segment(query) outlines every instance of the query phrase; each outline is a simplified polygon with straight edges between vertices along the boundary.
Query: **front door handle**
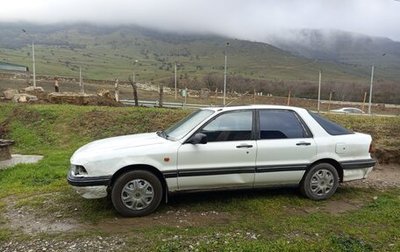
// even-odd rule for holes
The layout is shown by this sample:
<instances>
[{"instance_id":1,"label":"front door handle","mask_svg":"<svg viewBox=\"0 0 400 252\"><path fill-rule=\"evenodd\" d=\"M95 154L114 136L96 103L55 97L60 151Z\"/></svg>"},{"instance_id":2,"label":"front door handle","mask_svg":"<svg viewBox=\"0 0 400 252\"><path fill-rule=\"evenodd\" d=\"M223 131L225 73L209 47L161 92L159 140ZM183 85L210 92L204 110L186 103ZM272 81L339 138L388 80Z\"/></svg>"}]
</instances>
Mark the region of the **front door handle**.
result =
<instances>
[{"instance_id":1,"label":"front door handle","mask_svg":"<svg viewBox=\"0 0 400 252\"><path fill-rule=\"evenodd\" d=\"M235 147L238 148L252 148L253 146L254 145L245 144L241 144Z\"/></svg>"},{"instance_id":2,"label":"front door handle","mask_svg":"<svg viewBox=\"0 0 400 252\"><path fill-rule=\"evenodd\" d=\"M295 144L298 146L308 146L312 144L308 142L307 142L300 142Z\"/></svg>"}]
</instances>

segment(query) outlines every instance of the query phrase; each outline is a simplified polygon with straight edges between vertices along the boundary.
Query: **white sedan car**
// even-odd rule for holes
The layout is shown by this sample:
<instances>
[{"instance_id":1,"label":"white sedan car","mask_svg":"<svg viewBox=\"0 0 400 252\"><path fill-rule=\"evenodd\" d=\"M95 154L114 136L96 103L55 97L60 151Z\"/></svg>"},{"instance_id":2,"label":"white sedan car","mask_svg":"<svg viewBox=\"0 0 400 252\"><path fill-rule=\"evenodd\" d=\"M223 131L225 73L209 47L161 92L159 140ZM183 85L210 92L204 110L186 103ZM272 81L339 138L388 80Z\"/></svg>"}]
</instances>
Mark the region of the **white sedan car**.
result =
<instances>
[{"instance_id":1,"label":"white sedan car","mask_svg":"<svg viewBox=\"0 0 400 252\"><path fill-rule=\"evenodd\" d=\"M250 188L289 185L298 185L304 195L314 200L324 200L334 194L340 182L366 178L375 163L369 152L372 139L370 135L350 131L318 115L301 108L282 106L257 105L251 106L208 108L198 110L165 131L115 137L92 142L78 149L71 158L71 166L67 181L85 198L101 198L110 194L115 209L123 216L143 216L155 211L163 199L166 201L169 193L181 191Z\"/></svg>"},{"instance_id":2,"label":"white sedan car","mask_svg":"<svg viewBox=\"0 0 400 252\"><path fill-rule=\"evenodd\" d=\"M364 114L366 113L362 110L357 108L350 107L347 107L338 109L330 110L332 112L338 113L355 114Z\"/></svg>"}]
</instances>

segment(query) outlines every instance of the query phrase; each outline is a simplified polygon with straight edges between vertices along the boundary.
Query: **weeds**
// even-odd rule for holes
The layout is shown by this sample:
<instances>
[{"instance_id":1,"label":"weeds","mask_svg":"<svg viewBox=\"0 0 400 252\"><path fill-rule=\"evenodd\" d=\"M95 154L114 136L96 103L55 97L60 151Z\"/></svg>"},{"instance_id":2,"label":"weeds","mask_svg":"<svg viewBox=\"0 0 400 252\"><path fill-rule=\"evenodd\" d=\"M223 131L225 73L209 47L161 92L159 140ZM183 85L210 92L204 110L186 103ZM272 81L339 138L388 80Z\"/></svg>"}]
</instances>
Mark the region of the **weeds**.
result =
<instances>
[{"instance_id":1,"label":"weeds","mask_svg":"<svg viewBox=\"0 0 400 252\"><path fill-rule=\"evenodd\" d=\"M353 211L347 211L334 215L324 210L328 201L316 202L301 197L296 188L232 191L175 195L169 198L169 204L162 207L155 215L135 220L139 223L147 223L140 226L132 225L132 229L116 231L127 236L126 241L136 248L151 251L329 251L352 251L395 250L400 247L400 237L398 208L400 204L399 189L391 189L383 192L370 189L342 188L332 197L331 202L343 200L350 202L363 202ZM191 111L181 110L138 108L83 107L68 105L28 105L0 104L0 124L6 127L5 136L16 141L12 151L16 153L45 155L38 164L21 164L6 170L0 170L0 243L19 238L21 234L7 228L7 219L4 215L7 200L11 195L16 201L14 211L27 209L37 217L55 219L57 214L65 218L71 218L95 228L98 223L119 219L108 199L86 200L81 198L67 185L66 176L69 166L69 158L76 149L87 142L100 138L119 135L153 131L165 128L189 113ZM371 133L379 144L388 144L398 147L399 132L395 130L400 123L398 118L377 119L373 117L361 117L328 115L334 120L354 130ZM97 233L78 231L63 235L68 238L80 236L96 238ZM167 223L159 222L149 225L158 215ZM55 235L40 234L41 239L53 239ZM212 218L204 217L203 213L218 213ZM183 210L191 214L185 217ZM27 235L26 239L30 239L35 235Z\"/></svg>"}]
</instances>

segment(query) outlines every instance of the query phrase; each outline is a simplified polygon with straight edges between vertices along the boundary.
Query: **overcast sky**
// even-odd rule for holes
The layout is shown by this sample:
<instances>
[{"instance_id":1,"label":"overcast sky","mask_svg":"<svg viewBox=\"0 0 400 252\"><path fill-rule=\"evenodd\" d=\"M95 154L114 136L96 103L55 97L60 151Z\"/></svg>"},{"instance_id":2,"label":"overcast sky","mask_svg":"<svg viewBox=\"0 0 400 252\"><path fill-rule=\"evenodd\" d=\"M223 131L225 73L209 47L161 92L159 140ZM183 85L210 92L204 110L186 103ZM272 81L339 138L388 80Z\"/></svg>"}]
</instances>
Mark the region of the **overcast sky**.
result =
<instances>
[{"instance_id":1,"label":"overcast sky","mask_svg":"<svg viewBox=\"0 0 400 252\"><path fill-rule=\"evenodd\" d=\"M277 33L283 30L301 28L336 29L378 36L388 37L394 40L400 41L400 0L242 0L3 0L0 7L0 22L25 21L39 23L77 22L83 21L104 24L135 24L147 27L180 32L191 32L214 33L242 39L264 41L267 34Z\"/></svg>"}]
</instances>

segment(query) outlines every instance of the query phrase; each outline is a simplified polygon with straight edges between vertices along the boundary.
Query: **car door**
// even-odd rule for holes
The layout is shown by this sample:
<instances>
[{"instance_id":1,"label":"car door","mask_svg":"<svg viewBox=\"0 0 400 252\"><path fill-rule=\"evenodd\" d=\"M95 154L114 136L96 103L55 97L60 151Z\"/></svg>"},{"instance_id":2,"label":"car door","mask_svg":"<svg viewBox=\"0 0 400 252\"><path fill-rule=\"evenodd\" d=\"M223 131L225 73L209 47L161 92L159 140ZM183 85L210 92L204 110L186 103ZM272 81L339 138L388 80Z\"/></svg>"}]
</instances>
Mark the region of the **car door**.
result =
<instances>
[{"instance_id":1,"label":"car door","mask_svg":"<svg viewBox=\"0 0 400 252\"><path fill-rule=\"evenodd\" d=\"M233 187L251 187L254 182L256 147L256 143L254 139L254 110L242 110L238 111L230 111L219 114L208 122L197 131L207 136L207 144L197 144L185 143L178 149L178 184L179 190L203 189Z\"/></svg>"},{"instance_id":2,"label":"car door","mask_svg":"<svg viewBox=\"0 0 400 252\"><path fill-rule=\"evenodd\" d=\"M255 186L289 184L295 184L299 183L303 176L307 167L315 156L317 149L311 133L307 126L295 111L283 109L266 109L258 111L257 152L256 165Z\"/></svg>"}]
</instances>

